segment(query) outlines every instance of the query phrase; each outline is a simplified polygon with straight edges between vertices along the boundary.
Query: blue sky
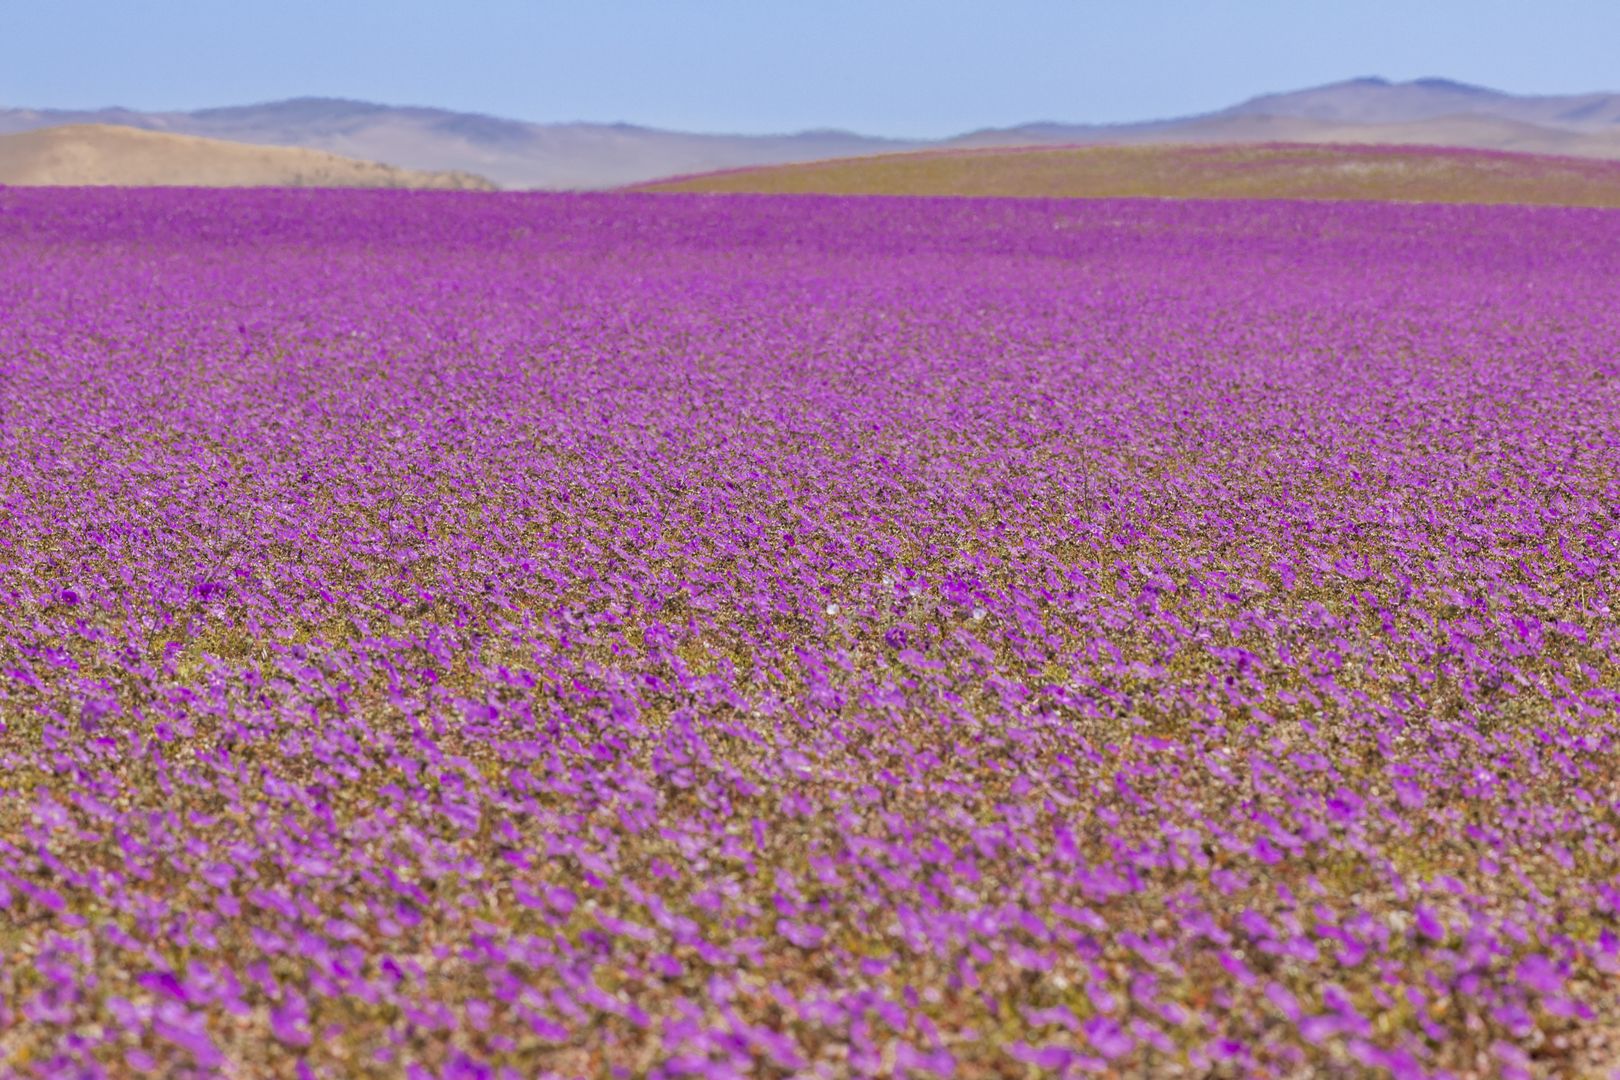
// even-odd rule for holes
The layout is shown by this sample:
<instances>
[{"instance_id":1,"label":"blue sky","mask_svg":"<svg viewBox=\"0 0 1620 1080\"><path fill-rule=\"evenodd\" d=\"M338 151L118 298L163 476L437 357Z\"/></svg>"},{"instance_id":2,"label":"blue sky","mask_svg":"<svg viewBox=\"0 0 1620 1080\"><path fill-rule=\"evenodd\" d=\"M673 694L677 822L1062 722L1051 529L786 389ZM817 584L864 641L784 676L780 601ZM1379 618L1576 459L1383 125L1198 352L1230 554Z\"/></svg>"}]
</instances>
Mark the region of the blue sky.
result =
<instances>
[{"instance_id":1,"label":"blue sky","mask_svg":"<svg viewBox=\"0 0 1620 1080\"><path fill-rule=\"evenodd\" d=\"M878 134L936 136L1032 120L1117 121L1201 112L1259 93L1374 73L1400 79L1432 74L1526 93L1620 90L1620 3L1615 0L880 0L385 0L19 0L0 6L0 106L188 108L318 94L441 106L540 121L623 121L688 130L762 132L836 126Z\"/></svg>"}]
</instances>

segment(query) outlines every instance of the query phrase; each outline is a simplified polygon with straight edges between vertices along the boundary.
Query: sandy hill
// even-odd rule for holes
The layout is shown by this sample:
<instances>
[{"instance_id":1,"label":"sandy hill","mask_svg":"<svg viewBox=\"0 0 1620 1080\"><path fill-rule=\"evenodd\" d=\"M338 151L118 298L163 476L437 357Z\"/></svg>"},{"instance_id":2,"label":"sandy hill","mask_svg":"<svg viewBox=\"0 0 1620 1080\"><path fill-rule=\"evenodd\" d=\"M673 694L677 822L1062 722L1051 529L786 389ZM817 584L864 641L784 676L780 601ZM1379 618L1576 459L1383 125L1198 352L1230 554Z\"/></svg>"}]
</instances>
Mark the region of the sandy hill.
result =
<instances>
[{"instance_id":1,"label":"sandy hill","mask_svg":"<svg viewBox=\"0 0 1620 1080\"><path fill-rule=\"evenodd\" d=\"M417 171L343 157L322 151L241 144L215 139L148 131L105 124L76 124L0 136L0 184L56 186L111 185L148 186L277 186L424 188L490 190L495 185L470 173Z\"/></svg>"},{"instance_id":2,"label":"sandy hill","mask_svg":"<svg viewBox=\"0 0 1620 1080\"><path fill-rule=\"evenodd\" d=\"M1241 145L1193 145L1181 144L978 150L900 154L715 173L639 186L644 191L1075 197L1290 198L1546 204L1620 207L1620 162L1427 147L1288 144Z\"/></svg>"}]
</instances>

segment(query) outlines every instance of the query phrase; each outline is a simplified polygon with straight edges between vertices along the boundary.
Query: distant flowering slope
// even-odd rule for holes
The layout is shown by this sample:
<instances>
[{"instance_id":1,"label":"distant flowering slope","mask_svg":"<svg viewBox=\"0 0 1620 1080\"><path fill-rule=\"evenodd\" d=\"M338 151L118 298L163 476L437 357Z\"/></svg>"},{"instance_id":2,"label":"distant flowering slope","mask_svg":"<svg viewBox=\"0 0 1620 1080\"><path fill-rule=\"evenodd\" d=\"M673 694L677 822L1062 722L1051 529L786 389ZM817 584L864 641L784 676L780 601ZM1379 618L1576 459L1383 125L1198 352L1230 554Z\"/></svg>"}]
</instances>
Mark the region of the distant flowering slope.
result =
<instances>
[{"instance_id":1,"label":"distant flowering slope","mask_svg":"<svg viewBox=\"0 0 1620 1080\"><path fill-rule=\"evenodd\" d=\"M1275 143L1161 144L1016 147L909 152L743 168L653 181L636 186L642 191L783 194L798 193L1096 198L1129 196L1161 198L1383 200L1416 202L1620 207L1620 161L1433 146Z\"/></svg>"},{"instance_id":2,"label":"distant flowering slope","mask_svg":"<svg viewBox=\"0 0 1620 1080\"><path fill-rule=\"evenodd\" d=\"M215 1074L605 1076L1440 1075L1589 1075L1620 1054L1620 619L1620 215L1596 211L1367 206L8 190L0 209L0 1073Z\"/></svg>"}]
</instances>

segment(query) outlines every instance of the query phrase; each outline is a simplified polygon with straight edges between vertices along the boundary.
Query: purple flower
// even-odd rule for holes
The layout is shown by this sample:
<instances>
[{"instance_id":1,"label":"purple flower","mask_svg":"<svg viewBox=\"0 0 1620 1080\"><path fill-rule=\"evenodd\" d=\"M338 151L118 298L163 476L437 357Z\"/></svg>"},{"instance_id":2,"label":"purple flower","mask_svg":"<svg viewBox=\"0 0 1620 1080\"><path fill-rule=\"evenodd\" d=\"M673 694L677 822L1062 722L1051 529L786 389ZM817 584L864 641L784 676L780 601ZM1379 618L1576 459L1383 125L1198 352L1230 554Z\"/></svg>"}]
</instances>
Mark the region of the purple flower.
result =
<instances>
[{"instance_id":1,"label":"purple flower","mask_svg":"<svg viewBox=\"0 0 1620 1080\"><path fill-rule=\"evenodd\" d=\"M1539 994L1549 995L1558 993L1564 987L1564 979L1557 967L1550 959L1543 955L1534 954L1524 958L1517 966L1514 973L1517 984Z\"/></svg>"},{"instance_id":2,"label":"purple flower","mask_svg":"<svg viewBox=\"0 0 1620 1080\"><path fill-rule=\"evenodd\" d=\"M1135 1041L1116 1023L1110 1019L1099 1017L1085 1023L1082 1029L1083 1033L1091 1046L1106 1059L1111 1060L1129 1053L1135 1047Z\"/></svg>"},{"instance_id":3,"label":"purple flower","mask_svg":"<svg viewBox=\"0 0 1620 1080\"><path fill-rule=\"evenodd\" d=\"M826 938L826 933L822 928L808 924L800 923L785 919L779 919L776 925L777 932L792 944L806 950L818 948Z\"/></svg>"}]
</instances>

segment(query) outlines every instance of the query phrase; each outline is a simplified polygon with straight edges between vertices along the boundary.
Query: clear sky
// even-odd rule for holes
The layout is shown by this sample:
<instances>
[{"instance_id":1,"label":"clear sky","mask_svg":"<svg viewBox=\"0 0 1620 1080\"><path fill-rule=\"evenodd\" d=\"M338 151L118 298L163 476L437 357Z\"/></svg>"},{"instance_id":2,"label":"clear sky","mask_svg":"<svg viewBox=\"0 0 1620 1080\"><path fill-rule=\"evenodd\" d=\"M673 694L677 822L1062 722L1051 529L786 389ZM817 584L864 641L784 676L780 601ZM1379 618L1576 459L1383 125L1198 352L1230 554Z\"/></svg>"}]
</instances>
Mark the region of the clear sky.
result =
<instances>
[{"instance_id":1,"label":"clear sky","mask_svg":"<svg viewBox=\"0 0 1620 1080\"><path fill-rule=\"evenodd\" d=\"M0 0L0 106L191 108L318 94L477 111L536 121L622 121L689 130L759 133L837 126L876 134L938 136L989 126L1045 119L1076 122L1144 119L1206 111L1258 93L1375 74L1399 79L1435 75L1530 94L1620 89L1620 0L774 0Z\"/></svg>"}]
</instances>

